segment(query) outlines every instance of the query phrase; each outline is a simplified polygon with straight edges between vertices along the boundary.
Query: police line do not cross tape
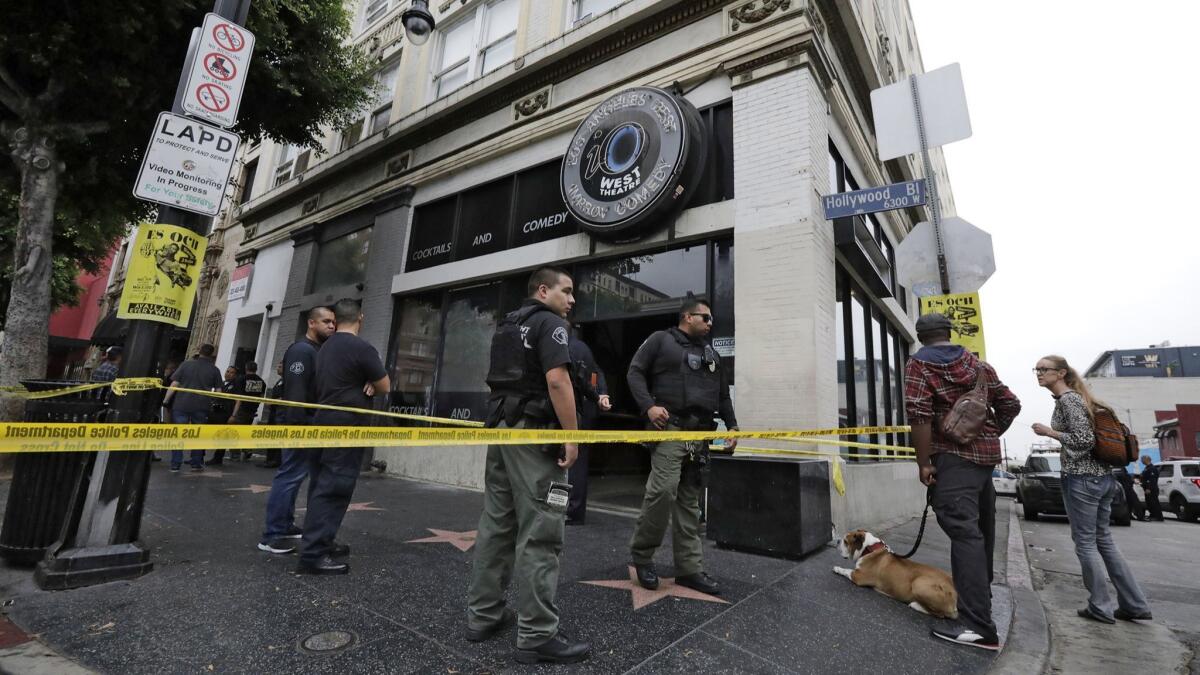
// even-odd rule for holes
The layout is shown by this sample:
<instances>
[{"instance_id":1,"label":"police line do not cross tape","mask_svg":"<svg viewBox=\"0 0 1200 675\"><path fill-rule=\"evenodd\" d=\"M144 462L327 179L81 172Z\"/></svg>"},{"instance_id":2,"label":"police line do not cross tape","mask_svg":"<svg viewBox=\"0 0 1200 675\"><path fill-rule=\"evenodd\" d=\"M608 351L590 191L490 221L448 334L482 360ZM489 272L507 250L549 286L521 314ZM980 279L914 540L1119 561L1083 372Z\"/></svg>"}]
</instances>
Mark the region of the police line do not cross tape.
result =
<instances>
[{"instance_id":1,"label":"police line do not cross tape","mask_svg":"<svg viewBox=\"0 0 1200 675\"><path fill-rule=\"evenodd\" d=\"M654 443L664 441L702 442L728 438L740 439L794 440L823 436L905 433L911 429L905 426L749 431L581 431L540 429L438 428L346 426L236 425L65 423L0 423L0 453L49 452L196 450L238 450L271 448L390 447L588 443Z\"/></svg>"}]
</instances>

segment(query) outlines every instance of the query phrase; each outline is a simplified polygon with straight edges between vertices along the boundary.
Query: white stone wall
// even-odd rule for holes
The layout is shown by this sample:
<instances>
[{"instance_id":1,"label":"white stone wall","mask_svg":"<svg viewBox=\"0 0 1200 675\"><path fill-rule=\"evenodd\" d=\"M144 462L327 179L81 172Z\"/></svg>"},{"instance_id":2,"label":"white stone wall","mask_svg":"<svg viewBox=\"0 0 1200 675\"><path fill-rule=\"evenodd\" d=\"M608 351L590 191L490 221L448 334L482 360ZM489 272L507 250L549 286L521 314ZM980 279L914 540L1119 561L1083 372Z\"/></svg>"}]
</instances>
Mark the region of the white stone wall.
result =
<instances>
[{"instance_id":1,"label":"white stone wall","mask_svg":"<svg viewBox=\"0 0 1200 675\"><path fill-rule=\"evenodd\" d=\"M1156 410L1174 410L1177 404L1200 404L1200 378L1111 377L1107 378L1094 378L1085 380L1095 397L1113 407L1121 419L1141 441L1153 440Z\"/></svg>"}]
</instances>

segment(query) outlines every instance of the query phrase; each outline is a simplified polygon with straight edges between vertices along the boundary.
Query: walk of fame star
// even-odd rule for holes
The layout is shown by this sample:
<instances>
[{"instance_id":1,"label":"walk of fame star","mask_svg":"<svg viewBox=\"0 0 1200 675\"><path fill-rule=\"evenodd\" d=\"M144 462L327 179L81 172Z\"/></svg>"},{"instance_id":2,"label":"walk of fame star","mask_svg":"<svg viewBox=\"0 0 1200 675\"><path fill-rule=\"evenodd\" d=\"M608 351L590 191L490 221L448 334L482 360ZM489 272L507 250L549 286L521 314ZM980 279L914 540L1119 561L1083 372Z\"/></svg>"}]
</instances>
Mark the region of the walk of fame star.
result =
<instances>
[{"instance_id":1,"label":"walk of fame star","mask_svg":"<svg viewBox=\"0 0 1200 675\"><path fill-rule=\"evenodd\" d=\"M675 584L674 578L660 577L659 589L649 590L642 587L637 581L636 572L633 566L628 566L629 580L607 580L585 581L579 582L584 584L631 591L633 608L635 611L669 596L699 600L709 602L728 604L726 600L685 587Z\"/></svg>"},{"instance_id":2,"label":"walk of fame star","mask_svg":"<svg viewBox=\"0 0 1200 675\"><path fill-rule=\"evenodd\" d=\"M406 541L406 543L448 543L464 552L472 548L475 542L477 531L466 531L462 532L442 530L431 528L426 528L436 536Z\"/></svg>"},{"instance_id":3,"label":"walk of fame star","mask_svg":"<svg viewBox=\"0 0 1200 675\"><path fill-rule=\"evenodd\" d=\"M253 494L258 494L271 491L271 486L265 485L252 484L246 487L229 489L226 491L245 491L250 492Z\"/></svg>"}]
</instances>

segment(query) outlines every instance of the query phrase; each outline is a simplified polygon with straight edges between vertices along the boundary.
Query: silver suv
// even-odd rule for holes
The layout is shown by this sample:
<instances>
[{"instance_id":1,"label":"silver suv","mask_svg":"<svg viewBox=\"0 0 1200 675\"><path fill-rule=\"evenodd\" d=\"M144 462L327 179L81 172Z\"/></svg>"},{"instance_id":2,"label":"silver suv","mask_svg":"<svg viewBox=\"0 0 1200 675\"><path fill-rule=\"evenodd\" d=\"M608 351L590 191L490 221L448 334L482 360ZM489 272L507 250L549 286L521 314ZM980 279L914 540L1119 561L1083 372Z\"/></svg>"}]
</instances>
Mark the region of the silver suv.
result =
<instances>
[{"instance_id":1,"label":"silver suv","mask_svg":"<svg viewBox=\"0 0 1200 675\"><path fill-rule=\"evenodd\" d=\"M1181 520L1196 522L1200 517L1200 460L1169 460L1159 464L1159 478L1158 482L1159 500L1164 511L1170 510Z\"/></svg>"}]
</instances>

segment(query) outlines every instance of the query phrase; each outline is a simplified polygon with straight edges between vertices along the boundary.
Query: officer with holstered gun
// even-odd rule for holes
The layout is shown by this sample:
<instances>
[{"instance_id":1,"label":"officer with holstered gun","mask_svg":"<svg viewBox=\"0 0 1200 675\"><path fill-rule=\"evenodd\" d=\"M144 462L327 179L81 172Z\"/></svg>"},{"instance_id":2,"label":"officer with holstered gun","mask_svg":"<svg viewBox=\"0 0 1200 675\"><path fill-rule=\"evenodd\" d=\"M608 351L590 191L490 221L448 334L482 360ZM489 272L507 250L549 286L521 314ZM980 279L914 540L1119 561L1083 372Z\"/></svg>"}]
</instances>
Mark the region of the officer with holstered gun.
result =
<instances>
[{"instance_id":1,"label":"officer with holstered gun","mask_svg":"<svg viewBox=\"0 0 1200 675\"><path fill-rule=\"evenodd\" d=\"M583 660L590 652L589 644L571 641L560 632L556 597L566 509L570 490L566 473L578 455L577 443L559 444L490 445L486 454L484 507L478 527L474 567L469 591L466 640L478 642L492 637L513 622L513 612L505 608L505 588L514 572L519 575L518 619L516 660L523 663L551 662L571 663ZM491 359L487 381L492 393L487 424L488 428L577 430L577 412L570 372L569 325L564 318L574 305L573 281L565 271L547 266L533 273L527 286L529 296L519 309L505 316L499 323L491 345Z\"/></svg>"},{"instance_id":2,"label":"officer with holstered gun","mask_svg":"<svg viewBox=\"0 0 1200 675\"><path fill-rule=\"evenodd\" d=\"M652 334L637 351L629 367L627 379L631 393L652 427L661 430L716 430L714 415L719 416L730 430L737 430L728 379L719 357L706 339L712 327L711 309L706 302L690 297L681 307L678 326ZM639 584L648 589L658 588L659 580L653 562L654 553L661 544L669 521L673 521L673 543L676 583L709 594L719 594L719 585L703 571L702 548L699 531L700 510L699 499L707 472L708 442L665 441L655 444L642 507L631 543L631 552ZM732 450L737 442L729 438L725 448Z\"/></svg>"}]
</instances>

